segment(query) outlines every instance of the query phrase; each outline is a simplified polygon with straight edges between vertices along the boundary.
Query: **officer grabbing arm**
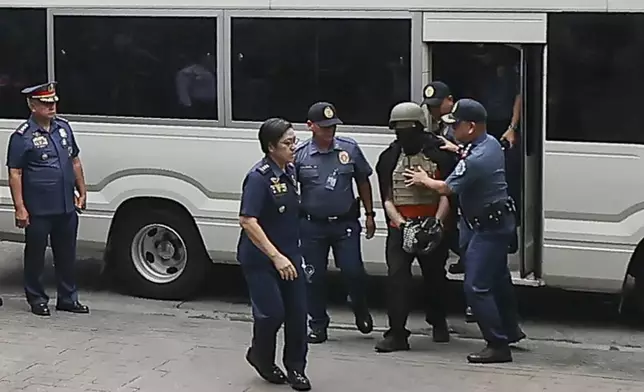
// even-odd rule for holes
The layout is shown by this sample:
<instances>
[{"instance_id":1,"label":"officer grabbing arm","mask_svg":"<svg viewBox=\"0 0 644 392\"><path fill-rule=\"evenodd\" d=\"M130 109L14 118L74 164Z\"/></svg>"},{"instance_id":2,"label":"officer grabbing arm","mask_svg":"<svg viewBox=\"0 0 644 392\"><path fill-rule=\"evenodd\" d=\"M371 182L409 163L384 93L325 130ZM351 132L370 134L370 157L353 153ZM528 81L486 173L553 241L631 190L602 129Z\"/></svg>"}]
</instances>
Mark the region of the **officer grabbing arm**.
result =
<instances>
[{"instance_id":1,"label":"officer grabbing arm","mask_svg":"<svg viewBox=\"0 0 644 392\"><path fill-rule=\"evenodd\" d=\"M433 179L422 169L407 169L405 175L409 187L424 187L432 189L444 195L455 194L459 196L461 215L461 249L465 249L465 278L464 287L467 300L472 309L487 345L483 351L468 355L468 362L479 363L510 362L512 358L508 344L516 342L525 337L517 322L516 304L510 273L507 265L508 247L515 229L514 204L507 192L503 151L498 141L486 132L487 111L479 102L469 99L462 99L456 103L451 113L443 117L444 121L453 124L456 139L467 144L455 169L445 181Z\"/></svg>"},{"instance_id":2,"label":"officer grabbing arm","mask_svg":"<svg viewBox=\"0 0 644 392\"><path fill-rule=\"evenodd\" d=\"M25 229L24 271L26 297L33 313L40 316L49 316L48 297L40 283L44 265L44 257L48 239L51 243L58 282L57 310L78 313L89 313L88 307L79 303L74 274L78 220L78 212L85 208L86 192L82 166L79 156L79 149L71 127L67 121L56 116L56 104L59 100L55 90L55 81L24 89L31 115L10 137L7 156L7 165L9 169L9 182L15 210L16 226Z\"/></svg>"},{"instance_id":3,"label":"officer grabbing arm","mask_svg":"<svg viewBox=\"0 0 644 392\"><path fill-rule=\"evenodd\" d=\"M408 337L410 332L405 328L410 309L409 289L412 282L411 265L416 258L421 268L426 291L428 295L426 307L426 321L432 325L433 341L438 342L449 342L449 333L446 320L445 302L447 281L445 267L448 256L448 244L442 236L443 224L450 212L449 199L430 189L421 187L411 188L406 186L404 174L406 168L422 167L433 178L442 179L455 167L453 154L440 149L443 143L436 135L424 131L426 124L422 108L414 102L405 102L397 105L392 109L390 117L390 128L395 129L396 139L380 156L376 168L384 208L387 214L388 230L385 253L388 270L388 289L387 293L389 329L375 347L378 352L389 352L409 349Z\"/></svg>"},{"instance_id":4,"label":"officer grabbing arm","mask_svg":"<svg viewBox=\"0 0 644 392\"><path fill-rule=\"evenodd\" d=\"M302 194L302 246L305 259L316 271L312 277L308 292L310 323L309 343L321 343L326 341L329 319L326 309L326 276L329 248L333 248L334 258L346 281L357 326L362 333L370 333L373 328L373 322L367 306L366 295L366 276L360 248L360 207L353 191L353 182L355 181L366 211L367 238L372 238L375 230L371 185L369 181L372 170L358 144L353 139L335 136L337 125L342 124L333 105L326 102L319 102L309 108L307 125L313 134L312 138L299 145L296 151L296 166Z\"/></svg>"}]
</instances>

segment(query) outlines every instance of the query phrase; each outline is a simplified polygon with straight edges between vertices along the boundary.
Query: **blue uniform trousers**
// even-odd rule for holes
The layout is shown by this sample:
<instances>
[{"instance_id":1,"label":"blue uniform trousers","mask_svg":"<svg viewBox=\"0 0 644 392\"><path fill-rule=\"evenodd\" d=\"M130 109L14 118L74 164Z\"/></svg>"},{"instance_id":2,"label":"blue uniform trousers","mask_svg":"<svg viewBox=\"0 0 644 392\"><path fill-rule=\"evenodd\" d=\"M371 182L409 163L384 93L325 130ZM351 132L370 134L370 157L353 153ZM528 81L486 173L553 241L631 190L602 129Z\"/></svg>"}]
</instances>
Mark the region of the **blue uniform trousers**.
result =
<instances>
[{"instance_id":1,"label":"blue uniform trousers","mask_svg":"<svg viewBox=\"0 0 644 392\"><path fill-rule=\"evenodd\" d=\"M306 358L308 350L306 321L307 317L306 302L306 287L304 273L297 260L293 260L299 276L295 281L283 281L272 265L260 266L241 266L248 287L252 305L252 310L254 319L252 345L253 354L266 366L274 364L276 352L277 333L284 323L284 341L283 361L286 369L303 373L306 366Z\"/></svg>"},{"instance_id":2,"label":"blue uniform trousers","mask_svg":"<svg viewBox=\"0 0 644 392\"><path fill-rule=\"evenodd\" d=\"M77 289L74 276L74 268L76 256L76 247L78 223L78 216L75 211L68 214L30 216L30 223L25 230L24 267L24 284L27 301L31 305L46 303L50 300L43 287L41 279L43 274L45 253L48 239L50 239L52 249L57 280L57 304L70 304L77 301Z\"/></svg>"},{"instance_id":3,"label":"blue uniform trousers","mask_svg":"<svg viewBox=\"0 0 644 392\"><path fill-rule=\"evenodd\" d=\"M308 310L311 318L309 324L312 330L322 330L328 327L330 320L326 310L327 298L327 290L326 274L328 267L328 259L329 249L332 249L336 265L340 269L346 284L354 311L363 311L367 308L365 294L366 274L363 263L360 245L360 237L361 227L358 220L347 220L332 222L326 222L310 221L303 218L301 224L301 248L306 262L314 267L315 271L310 282L308 292Z\"/></svg>"},{"instance_id":4,"label":"blue uniform trousers","mask_svg":"<svg viewBox=\"0 0 644 392\"><path fill-rule=\"evenodd\" d=\"M508 245L515 229L514 217L506 214L505 221L500 227L483 230L476 229L472 230L461 217L460 229L462 248L465 252L465 275L464 288L467 302L471 307L480 329L485 340L492 345L501 346L516 338L519 331L516 300L509 270L507 263Z\"/></svg>"}]
</instances>

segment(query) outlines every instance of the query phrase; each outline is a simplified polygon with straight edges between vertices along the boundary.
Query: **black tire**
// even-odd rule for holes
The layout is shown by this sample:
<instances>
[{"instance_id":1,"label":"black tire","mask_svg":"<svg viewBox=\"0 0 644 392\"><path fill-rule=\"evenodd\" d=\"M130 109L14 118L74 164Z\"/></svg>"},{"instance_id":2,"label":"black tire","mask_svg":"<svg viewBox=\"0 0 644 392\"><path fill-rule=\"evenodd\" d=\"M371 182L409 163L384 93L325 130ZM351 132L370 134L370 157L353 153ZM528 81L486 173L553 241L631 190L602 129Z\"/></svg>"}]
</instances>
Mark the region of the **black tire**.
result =
<instances>
[{"instance_id":1,"label":"black tire","mask_svg":"<svg viewBox=\"0 0 644 392\"><path fill-rule=\"evenodd\" d=\"M125 215L122 221L116 223L111 246L114 277L116 283L124 288L130 295L147 298L166 300L184 300L189 298L199 290L204 282L208 268L211 262L206 253L198 231L192 221L183 212L172 209L143 209ZM181 237L186 247L187 261L184 271L174 280L167 283L157 283L149 280L139 273L132 258L132 244L137 233L149 224L161 224L172 228Z\"/></svg>"}]
</instances>

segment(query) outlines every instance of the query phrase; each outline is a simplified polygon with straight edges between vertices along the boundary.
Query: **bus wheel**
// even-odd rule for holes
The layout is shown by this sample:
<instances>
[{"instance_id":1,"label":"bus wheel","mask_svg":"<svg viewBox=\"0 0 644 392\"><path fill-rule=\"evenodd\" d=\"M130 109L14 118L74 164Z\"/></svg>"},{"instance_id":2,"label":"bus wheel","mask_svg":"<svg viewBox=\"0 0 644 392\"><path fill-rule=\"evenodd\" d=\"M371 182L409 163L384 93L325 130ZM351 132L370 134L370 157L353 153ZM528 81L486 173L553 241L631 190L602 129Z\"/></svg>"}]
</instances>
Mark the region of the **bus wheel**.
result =
<instances>
[{"instance_id":1,"label":"bus wheel","mask_svg":"<svg viewBox=\"0 0 644 392\"><path fill-rule=\"evenodd\" d=\"M113 253L115 265L115 279L132 295L157 299L172 299L179 300L186 299L197 291L204 281L209 262L203 247L198 230L186 216L173 209L145 209L125 217L123 222L117 226L114 236Z\"/></svg>"}]
</instances>

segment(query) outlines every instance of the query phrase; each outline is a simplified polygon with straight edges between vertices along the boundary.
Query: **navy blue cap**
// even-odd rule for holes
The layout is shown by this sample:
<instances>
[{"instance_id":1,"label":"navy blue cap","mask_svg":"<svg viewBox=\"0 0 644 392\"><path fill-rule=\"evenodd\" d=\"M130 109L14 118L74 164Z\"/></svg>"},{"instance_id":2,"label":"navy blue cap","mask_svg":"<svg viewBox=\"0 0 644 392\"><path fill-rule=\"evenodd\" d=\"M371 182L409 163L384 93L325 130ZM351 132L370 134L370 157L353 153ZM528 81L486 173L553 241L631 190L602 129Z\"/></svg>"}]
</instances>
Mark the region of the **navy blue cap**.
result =
<instances>
[{"instance_id":1,"label":"navy blue cap","mask_svg":"<svg viewBox=\"0 0 644 392\"><path fill-rule=\"evenodd\" d=\"M433 81L424 87L423 92L423 100L421 105L426 105L430 107L435 107L441 105L444 99L451 95L450 89L448 85L440 81Z\"/></svg>"},{"instance_id":2,"label":"navy blue cap","mask_svg":"<svg viewBox=\"0 0 644 392\"><path fill-rule=\"evenodd\" d=\"M477 101L472 99L467 98L465 99L461 99L454 104L451 113L444 115L441 119L446 123L451 124L460 121L464 121L478 123L485 123L487 119L487 112L483 105Z\"/></svg>"},{"instance_id":3,"label":"navy blue cap","mask_svg":"<svg viewBox=\"0 0 644 392\"><path fill-rule=\"evenodd\" d=\"M337 115L337 112L335 108L331 103L325 102L319 102L312 105L309 109L307 117L308 120L324 128L333 126L343 124Z\"/></svg>"},{"instance_id":4,"label":"navy blue cap","mask_svg":"<svg viewBox=\"0 0 644 392\"><path fill-rule=\"evenodd\" d=\"M59 99L56 93L55 87L58 82L54 81L42 84L25 88L20 92L29 98L38 100L42 102L51 103L58 102Z\"/></svg>"}]
</instances>

